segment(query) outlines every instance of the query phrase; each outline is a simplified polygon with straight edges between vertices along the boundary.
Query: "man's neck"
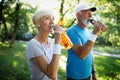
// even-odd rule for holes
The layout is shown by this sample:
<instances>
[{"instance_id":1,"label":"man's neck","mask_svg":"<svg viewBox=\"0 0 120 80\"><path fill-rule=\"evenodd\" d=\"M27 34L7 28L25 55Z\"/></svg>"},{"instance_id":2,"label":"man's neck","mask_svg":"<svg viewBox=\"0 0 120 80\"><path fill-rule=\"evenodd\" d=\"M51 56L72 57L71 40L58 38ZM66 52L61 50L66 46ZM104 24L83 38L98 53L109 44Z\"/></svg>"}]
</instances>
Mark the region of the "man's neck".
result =
<instances>
[{"instance_id":1,"label":"man's neck","mask_svg":"<svg viewBox=\"0 0 120 80\"><path fill-rule=\"evenodd\" d=\"M84 23L78 22L77 25L78 25L82 28L86 28L86 25L82 24Z\"/></svg>"}]
</instances>

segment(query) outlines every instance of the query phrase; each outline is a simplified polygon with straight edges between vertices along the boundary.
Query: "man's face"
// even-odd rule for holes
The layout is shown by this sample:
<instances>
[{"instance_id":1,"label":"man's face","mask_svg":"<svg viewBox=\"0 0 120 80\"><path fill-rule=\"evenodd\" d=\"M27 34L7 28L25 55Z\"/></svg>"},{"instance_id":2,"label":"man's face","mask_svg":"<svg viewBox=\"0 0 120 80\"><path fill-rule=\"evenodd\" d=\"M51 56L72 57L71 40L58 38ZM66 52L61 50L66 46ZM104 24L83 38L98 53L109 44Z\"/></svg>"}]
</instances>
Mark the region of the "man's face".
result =
<instances>
[{"instance_id":1,"label":"man's face","mask_svg":"<svg viewBox=\"0 0 120 80\"><path fill-rule=\"evenodd\" d=\"M92 17L92 13L91 10L81 10L82 18L84 19L88 19Z\"/></svg>"},{"instance_id":2,"label":"man's face","mask_svg":"<svg viewBox=\"0 0 120 80\"><path fill-rule=\"evenodd\" d=\"M79 13L79 20L81 20L83 24L87 26L89 24L88 19L90 19L92 17L92 13L91 10L81 10Z\"/></svg>"}]
</instances>

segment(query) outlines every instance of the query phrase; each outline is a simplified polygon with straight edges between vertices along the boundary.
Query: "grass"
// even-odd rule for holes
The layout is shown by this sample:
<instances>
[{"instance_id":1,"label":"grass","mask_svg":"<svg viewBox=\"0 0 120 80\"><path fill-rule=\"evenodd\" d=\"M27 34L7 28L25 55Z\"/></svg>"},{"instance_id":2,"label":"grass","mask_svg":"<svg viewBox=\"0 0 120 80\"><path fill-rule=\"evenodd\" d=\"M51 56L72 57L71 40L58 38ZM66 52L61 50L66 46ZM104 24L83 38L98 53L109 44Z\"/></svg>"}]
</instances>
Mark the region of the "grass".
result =
<instances>
[{"instance_id":1,"label":"grass","mask_svg":"<svg viewBox=\"0 0 120 80\"><path fill-rule=\"evenodd\" d=\"M97 71L97 75L99 79L100 80L120 80L120 59L113 58L100 56L96 56L95 58L95 62Z\"/></svg>"},{"instance_id":2,"label":"grass","mask_svg":"<svg viewBox=\"0 0 120 80\"><path fill-rule=\"evenodd\" d=\"M26 42L20 42L16 41L14 46L13 48L9 48L8 45L8 43L2 44L4 43L0 43L0 79L3 80L30 80L30 72L28 67L27 62L25 55ZM95 55L95 63L97 72L97 76L98 80L120 80L120 59L113 58L109 57L99 56ZM58 72L58 80L66 80L66 76L65 72L66 74L65 68L67 55L67 51L63 49L62 48L62 53L60 61L60 66ZM105 52L109 52L109 50L115 50L117 49L119 52L114 52L112 53L118 54L120 53L119 49L120 48L118 48L114 49L113 47L109 47L105 46L106 47L96 46L95 45L94 50L96 50Z\"/></svg>"},{"instance_id":3,"label":"grass","mask_svg":"<svg viewBox=\"0 0 120 80\"><path fill-rule=\"evenodd\" d=\"M10 48L8 47L8 43L4 44L0 43L0 79L3 80L30 80L30 73L28 68L27 63L25 56L25 50L26 44L24 43L20 44L22 43L16 42L14 48Z\"/></svg>"}]
</instances>

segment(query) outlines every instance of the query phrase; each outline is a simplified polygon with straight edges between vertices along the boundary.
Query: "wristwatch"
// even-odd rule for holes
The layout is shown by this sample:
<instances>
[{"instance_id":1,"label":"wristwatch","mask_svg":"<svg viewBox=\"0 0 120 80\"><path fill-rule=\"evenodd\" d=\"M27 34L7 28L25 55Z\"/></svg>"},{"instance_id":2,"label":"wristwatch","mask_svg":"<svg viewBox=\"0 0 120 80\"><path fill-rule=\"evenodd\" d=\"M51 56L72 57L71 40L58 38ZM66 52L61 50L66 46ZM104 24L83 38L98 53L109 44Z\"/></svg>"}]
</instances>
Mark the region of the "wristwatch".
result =
<instances>
[{"instance_id":1,"label":"wristwatch","mask_svg":"<svg viewBox=\"0 0 120 80\"><path fill-rule=\"evenodd\" d=\"M92 70L92 74L96 72L95 70Z\"/></svg>"}]
</instances>

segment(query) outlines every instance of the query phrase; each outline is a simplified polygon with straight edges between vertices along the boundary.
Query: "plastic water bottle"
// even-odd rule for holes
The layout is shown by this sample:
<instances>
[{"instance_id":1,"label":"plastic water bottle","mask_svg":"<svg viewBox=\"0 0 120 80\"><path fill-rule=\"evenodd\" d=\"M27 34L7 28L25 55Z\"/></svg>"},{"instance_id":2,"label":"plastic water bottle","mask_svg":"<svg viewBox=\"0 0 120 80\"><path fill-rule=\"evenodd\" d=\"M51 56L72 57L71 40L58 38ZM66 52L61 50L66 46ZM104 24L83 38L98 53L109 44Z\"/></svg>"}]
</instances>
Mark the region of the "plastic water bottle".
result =
<instances>
[{"instance_id":1,"label":"plastic water bottle","mask_svg":"<svg viewBox=\"0 0 120 80\"><path fill-rule=\"evenodd\" d=\"M108 27L103 24L101 30L102 32L106 32L108 29ZM92 24L94 25L96 22L96 20L92 19L87 20Z\"/></svg>"},{"instance_id":2,"label":"plastic water bottle","mask_svg":"<svg viewBox=\"0 0 120 80\"><path fill-rule=\"evenodd\" d=\"M66 50L70 49L73 45L71 41L67 35L66 32L63 32L61 35L62 40L61 41L62 47L63 45ZM62 19L61 21L59 21L57 25L59 26L63 26L64 22Z\"/></svg>"}]
</instances>

